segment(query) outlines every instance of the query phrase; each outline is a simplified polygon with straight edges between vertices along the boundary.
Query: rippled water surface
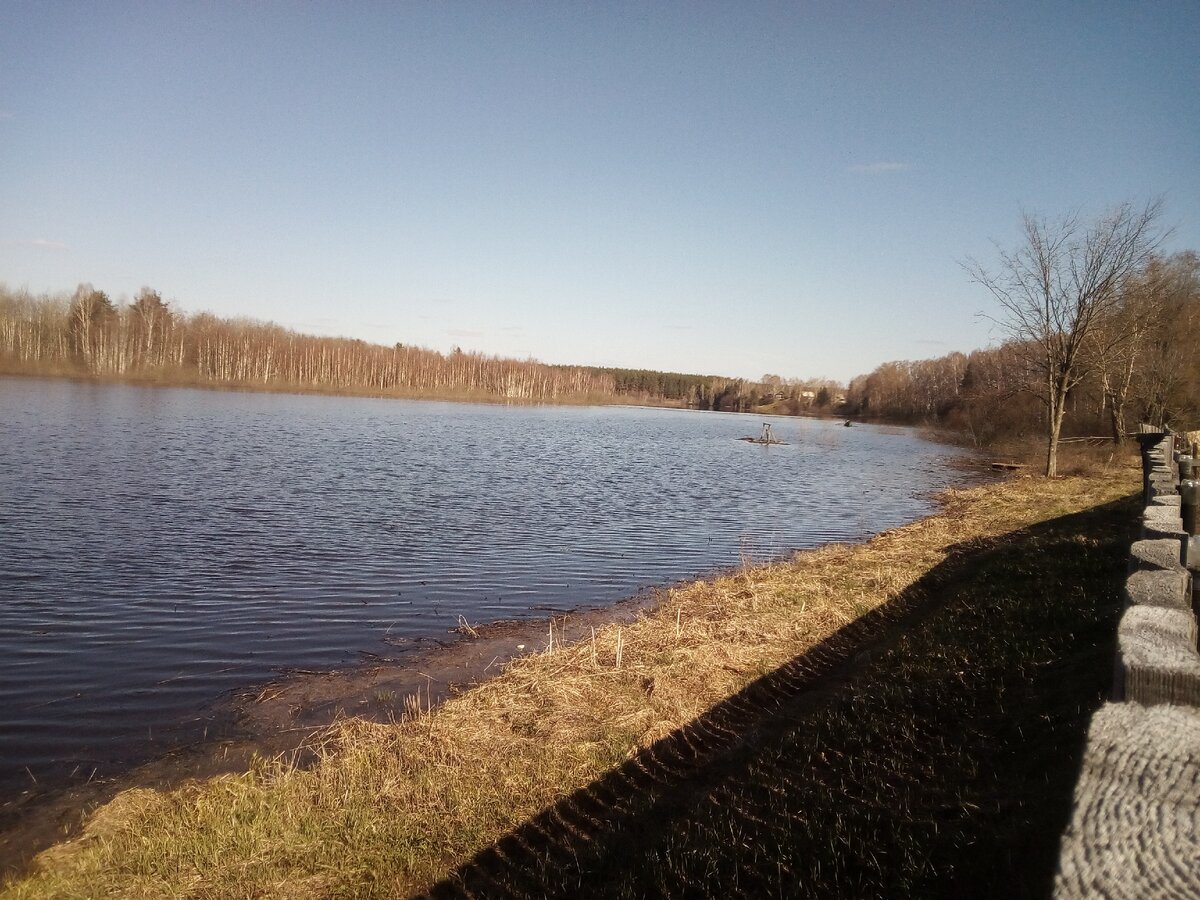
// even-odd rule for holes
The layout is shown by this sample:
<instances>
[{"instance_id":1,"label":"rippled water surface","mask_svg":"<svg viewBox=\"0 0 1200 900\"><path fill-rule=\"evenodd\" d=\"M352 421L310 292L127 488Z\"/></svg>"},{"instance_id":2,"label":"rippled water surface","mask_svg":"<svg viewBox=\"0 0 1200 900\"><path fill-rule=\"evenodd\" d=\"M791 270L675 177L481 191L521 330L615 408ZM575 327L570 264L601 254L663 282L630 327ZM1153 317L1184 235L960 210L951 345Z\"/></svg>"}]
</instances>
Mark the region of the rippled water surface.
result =
<instances>
[{"instance_id":1,"label":"rippled water surface","mask_svg":"<svg viewBox=\"0 0 1200 900\"><path fill-rule=\"evenodd\" d=\"M35 778L101 769L232 689L268 679L281 667L330 668L360 660L362 652L396 655L384 638L444 635L461 614L472 622L546 615L545 609L610 603L640 588L830 540L858 538L921 516L931 509L927 494L956 480L946 462L956 451L920 440L909 431L777 418L773 429L789 445L762 447L736 440L759 431L760 419L739 415L630 408L530 408L106 386L59 381L0 378L0 801Z\"/></svg>"}]
</instances>

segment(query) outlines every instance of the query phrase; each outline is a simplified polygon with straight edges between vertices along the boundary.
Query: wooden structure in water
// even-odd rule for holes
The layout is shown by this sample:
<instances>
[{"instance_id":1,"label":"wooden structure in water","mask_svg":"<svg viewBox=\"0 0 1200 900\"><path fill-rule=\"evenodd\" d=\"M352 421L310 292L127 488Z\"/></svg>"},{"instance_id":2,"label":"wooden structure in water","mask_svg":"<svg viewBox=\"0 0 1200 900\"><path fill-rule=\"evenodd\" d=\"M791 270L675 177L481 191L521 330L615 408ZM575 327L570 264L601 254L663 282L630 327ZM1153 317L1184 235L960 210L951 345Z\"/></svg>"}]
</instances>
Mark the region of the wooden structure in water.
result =
<instances>
[{"instance_id":1,"label":"wooden structure in water","mask_svg":"<svg viewBox=\"0 0 1200 900\"><path fill-rule=\"evenodd\" d=\"M750 443L766 445L784 445L786 442L774 437L772 431L772 425L769 423L764 423L760 435L756 437L743 437L739 439Z\"/></svg>"}]
</instances>

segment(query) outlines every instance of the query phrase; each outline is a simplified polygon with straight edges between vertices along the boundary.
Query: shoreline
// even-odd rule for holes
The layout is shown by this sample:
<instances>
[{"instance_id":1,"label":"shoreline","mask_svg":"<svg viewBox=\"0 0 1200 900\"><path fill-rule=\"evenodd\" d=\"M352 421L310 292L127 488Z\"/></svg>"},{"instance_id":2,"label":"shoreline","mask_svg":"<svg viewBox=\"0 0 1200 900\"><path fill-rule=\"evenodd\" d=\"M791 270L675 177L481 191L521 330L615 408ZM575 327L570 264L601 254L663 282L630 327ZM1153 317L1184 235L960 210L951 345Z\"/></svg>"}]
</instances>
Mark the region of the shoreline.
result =
<instances>
[{"instance_id":1,"label":"shoreline","mask_svg":"<svg viewBox=\"0 0 1200 900\"><path fill-rule=\"evenodd\" d=\"M834 413L789 413L765 410L709 410L685 405L666 399L654 403L654 398L582 395L558 398L531 399L484 394L396 392L388 393L368 390L326 389L314 386L203 381L170 380L103 375L69 371L39 372L5 367L0 363L0 377L54 380L96 385L116 385L146 388L183 389L238 393L280 394L296 396L343 397L370 399L528 407L544 406L595 407L622 407L703 412L715 412L789 419L807 419L841 421L847 417ZM919 431L926 427L921 425L899 424L854 417L855 423L908 428Z\"/></svg>"},{"instance_id":2,"label":"shoreline","mask_svg":"<svg viewBox=\"0 0 1200 900\"><path fill-rule=\"evenodd\" d=\"M862 548L885 531L850 541L836 541L788 551L771 560L705 570L668 583L651 586L604 606L586 606L551 613L546 617L499 620L462 629L450 640L413 639L413 648L396 647L397 658L362 652L364 659L330 670L280 669L277 676L225 692L203 705L196 720L163 725L166 743L138 744L136 750L98 779L82 783L59 780L0 803L0 878L17 876L41 850L78 834L92 811L127 789L147 787L168 790L190 780L249 771L257 758L290 757L302 763L312 759L306 744L337 722L351 717L381 725L397 721L415 704L426 713L453 697L499 674L511 660L546 652L553 628L554 647L574 643L606 625L627 624L661 604L677 588L736 576L756 567L776 565L830 546ZM971 455L948 458L944 464L955 473L954 485L927 495L932 507L923 517L896 528L912 527L945 511L945 492L999 483L1009 477L989 470ZM922 438L932 440L929 434L913 429Z\"/></svg>"},{"instance_id":3,"label":"shoreline","mask_svg":"<svg viewBox=\"0 0 1200 900\"><path fill-rule=\"evenodd\" d=\"M709 570L662 585L648 587L608 605L552 613L545 618L505 619L459 629L452 640L413 639L415 643L433 643L388 659L362 651L367 658L345 667L326 670L282 669L277 677L232 690L204 705L200 718L217 737L184 737L149 757L141 753L127 763L117 763L114 772L83 784L57 783L0 805L0 879L22 877L38 852L80 834L92 812L124 791L139 788L170 790L190 781L251 771L257 759L285 758L303 767L315 758L309 742L348 717L376 724L394 724L415 710L426 715L450 699L497 676L515 659L533 656L583 640L607 625L626 625L664 604L674 590L738 576L752 569L780 564L830 547L861 548L895 528L853 541L837 541L786 552L776 559ZM999 483L1006 479L971 465L965 458L952 467L961 478L954 486L931 494L932 511L898 529L913 527L944 512L947 491ZM172 723L163 730L182 732L182 723Z\"/></svg>"},{"instance_id":4,"label":"shoreline","mask_svg":"<svg viewBox=\"0 0 1200 900\"><path fill-rule=\"evenodd\" d=\"M500 620L475 626L451 640L411 652L403 658L365 660L344 668L326 670L284 669L277 677L228 692L205 706L206 716L222 737L185 740L152 757L136 759L110 775L82 784L54 784L25 798L6 802L5 823L0 832L0 879L22 876L38 852L79 834L91 812L124 791L140 787L168 791L188 781L248 772L256 759L285 757L302 766L311 761L310 740L338 722L351 717L378 724L394 724L416 705L425 712L501 673L511 660L547 651L552 633L555 647L574 643L607 624L628 624L660 602L673 585L648 589L604 607L585 607L540 619Z\"/></svg>"},{"instance_id":5,"label":"shoreline","mask_svg":"<svg viewBox=\"0 0 1200 900\"><path fill-rule=\"evenodd\" d=\"M162 725L160 740L134 745L97 780L84 783L67 778L39 784L0 803L0 873L22 866L41 849L79 831L89 812L129 787L150 786L168 788L190 779L249 769L255 756L268 757L300 751L308 740L341 718L350 716L382 724L404 715L406 697L418 697L425 712L466 688L491 677L517 656L543 653L549 641L548 622L554 622L555 643L586 637L589 628L629 622L677 588L696 580L713 581L745 570L744 566L708 570L616 600L613 604L534 619L497 621L477 628L478 636L460 635L446 645L399 652L401 659L359 660L344 668L318 672L295 670L216 697L199 709L198 719ZM954 474L954 486L960 488L997 479L967 456L955 455L944 462ZM175 387L223 390L222 386L168 385L96 378L31 374L14 377L61 378L99 384L121 383L139 387ZM770 564L817 549L789 550ZM933 507L922 519L938 514L943 504L932 494ZM873 538L865 536L843 546L863 546ZM914 435L931 441L929 433L911 429Z\"/></svg>"},{"instance_id":6,"label":"shoreline","mask_svg":"<svg viewBox=\"0 0 1200 900\"><path fill-rule=\"evenodd\" d=\"M400 807L409 811L369 826L371 841L385 840L389 872L406 891L464 858L480 838L451 838L461 824L483 816L468 833L494 836L904 591L966 540L993 538L1025 526L1124 494L1126 477L1117 470L1097 479L1071 478L1049 483L1017 477L978 488L948 489L939 497L939 511L856 544L833 544L791 555L788 559L682 582L620 609L628 625L603 627L613 608L577 614L574 633L586 639L548 651L549 631L540 621L509 631L510 625L479 629L477 641L457 641L449 649L475 653L474 667L486 676L480 688L458 693L447 679L446 704L424 663L431 656L412 657L410 665L424 685L419 710L408 709L393 727L340 718L324 735L304 724L301 731L283 732L271 717L299 698L299 718L322 708L323 682L338 676L314 675L280 684L288 696L259 690L261 703L279 702L273 714L269 705L259 718L278 732L295 734L300 753L282 761L235 766L237 751L225 748L222 771L249 771L243 775L203 782L192 780L205 773L181 757L174 760L174 780L147 766L118 785L105 786L110 797L120 785L175 786L175 792L130 791L90 820L82 839L59 845L29 869L30 884L59 884L61 879L132 878L146 863L119 861L126 852L144 856L149 846L172 848L173 857L210 846L209 829L236 825L216 811L218 820L191 821L210 806L203 796L248 793L245 802L271 816L291 813L294 791L327 780L351 777L345 767L365 752L372 778L418 794ZM293 861L324 847L320 854L367 851L360 838L321 843L322 826L305 830L306 850L282 837L268 848ZM440 850L415 856L375 830L403 829L421 841L433 839ZM364 693L397 690L368 666L359 671L359 701ZM243 891L237 863L205 875ZM498 650L524 642L526 653L501 670ZM425 778L454 779L428 796ZM186 872L195 863L167 862L165 870ZM329 879L328 861L310 860ZM167 889L151 875L150 893ZM625 632L625 665L621 666L622 631ZM373 770L382 764L399 776Z\"/></svg>"}]
</instances>

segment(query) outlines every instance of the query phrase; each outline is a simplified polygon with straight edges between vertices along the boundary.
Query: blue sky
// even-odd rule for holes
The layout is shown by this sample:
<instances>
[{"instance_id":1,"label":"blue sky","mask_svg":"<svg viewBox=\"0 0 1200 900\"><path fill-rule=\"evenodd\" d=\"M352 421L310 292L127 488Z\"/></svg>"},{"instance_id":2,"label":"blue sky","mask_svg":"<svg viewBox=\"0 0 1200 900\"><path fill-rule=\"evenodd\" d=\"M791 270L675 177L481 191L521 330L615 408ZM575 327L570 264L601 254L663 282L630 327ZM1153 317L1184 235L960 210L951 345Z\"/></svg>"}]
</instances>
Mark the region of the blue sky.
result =
<instances>
[{"instance_id":1,"label":"blue sky","mask_svg":"<svg viewBox=\"0 0 1200 900\"><path fill-rule=\"evenodd\" d=\"M968 255L994 260L993 242L1015 243L1022 208L1051 215L1165 195L1170 250L1200 247L1200 2L872 3L6 3L0 4L0 281L35 291L68 291L85 280L119 298L150 284L185 310L268 319L305 331L569 362L726 374L849 377L890 359L922 358L993 343L988 298L958 264Z\"/></svg>"}]
</instances>

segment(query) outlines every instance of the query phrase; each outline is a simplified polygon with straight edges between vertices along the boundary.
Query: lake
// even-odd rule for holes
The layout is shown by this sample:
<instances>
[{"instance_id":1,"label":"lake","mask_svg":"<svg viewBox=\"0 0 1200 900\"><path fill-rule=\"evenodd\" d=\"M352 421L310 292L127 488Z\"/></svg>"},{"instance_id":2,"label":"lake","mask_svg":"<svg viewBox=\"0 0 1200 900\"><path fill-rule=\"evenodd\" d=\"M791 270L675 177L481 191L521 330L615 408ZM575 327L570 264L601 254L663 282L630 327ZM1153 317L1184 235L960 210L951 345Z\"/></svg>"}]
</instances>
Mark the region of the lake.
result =
<instances>
[{"instance_id":1,"label":"lake","mask_svg":"<svg viewBox=\"0 0 1200 900\"><path fill-rule=\"evenodd\" d=\"M649 587L831 541L856 540L931 512L930 493L963 479L948 463L961 452L926 441L909 430L800 419L772 419L783 446L751 445L737 438L757 434L763 418L734 414L622 407L521 407L101 385L60 380L0 378L0 803L32 784L106 773L170 735L227 692L272 678L282 668L326 669L359 662L364 652L395 656L394 638L441 637L463 617L472 624L613 602Z\"/></svg>"}]
</instances>

